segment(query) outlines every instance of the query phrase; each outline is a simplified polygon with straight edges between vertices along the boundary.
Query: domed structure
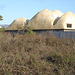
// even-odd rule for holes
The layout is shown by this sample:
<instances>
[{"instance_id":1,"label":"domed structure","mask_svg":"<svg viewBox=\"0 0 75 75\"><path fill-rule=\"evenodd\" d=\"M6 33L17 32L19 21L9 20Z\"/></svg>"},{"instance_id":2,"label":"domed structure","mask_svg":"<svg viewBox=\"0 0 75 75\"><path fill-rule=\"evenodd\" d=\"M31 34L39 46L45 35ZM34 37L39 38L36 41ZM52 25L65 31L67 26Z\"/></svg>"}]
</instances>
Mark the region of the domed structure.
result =
<instances>
[{"instance_id":1,"label":"domed structure","mask_svg":"<svg viewBox=\"0 0 75 75\"><path fill-rule=\"evenodd\" d=\"M57 22L54 28L57 29L75 29L75 14L71 12L68 12L64 14Z\"/></svg>"},{"instance_id":2,"label":"domed structure","mask_svg":"<svg viewBox=\"0 0 75 75\"><path fill-rule=\"evenodd\" d=\"M37 30L42 29L40 30L47 29L75 29L75 14L71 12L68 12L64 14L60 11L58 10L51 11L47 9L45 9L39 12L29 21L28 19L24 18L19 18L13 21L8 28L8 30L16 30L21 29L25 26L26 26L33 30Z\"/></svg>"},{"instance_id":3,"label":"domed structure","mask_svg":"<svg viewBox=\"0 0 75 75\"><path fill-rule=\"evenodd\" d=\"M51 11L47 9L45 9L39 12L29 21L27 26L31 28L32 29L51 29L53 27L53 23L55 19L54 17L54 13Z\"/></svg>"},{"instance_id":4,"label":"domed structure","mask_svg":"<svg viewBox=\"0 0 75 75\"><path fill-rule=\"evenodd\" d=\"M8 30L16 30L21 29L25 26L26 22L27 24L29 20L25 18L19 18L17 19L12 22L8 28Z\"/></svg>"}]
</instances>

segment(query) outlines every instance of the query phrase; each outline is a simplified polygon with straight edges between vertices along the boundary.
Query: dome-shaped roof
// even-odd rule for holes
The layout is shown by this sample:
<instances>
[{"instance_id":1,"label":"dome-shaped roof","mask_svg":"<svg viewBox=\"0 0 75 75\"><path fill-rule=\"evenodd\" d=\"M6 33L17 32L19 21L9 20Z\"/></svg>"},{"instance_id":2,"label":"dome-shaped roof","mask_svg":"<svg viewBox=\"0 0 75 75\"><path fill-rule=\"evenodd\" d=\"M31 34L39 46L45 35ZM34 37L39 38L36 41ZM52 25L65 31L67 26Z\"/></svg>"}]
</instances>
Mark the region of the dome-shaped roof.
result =
<instances>
[{"instance_id":1,"label":"dome-shaped roof","mask_svg":"<svg viewBox=\"0 0 75 75\"><path fill-rule=\"evenodd\" d=\"M23 27L24 25L25 27L25 23L26 24L28 20L25 18L20 18L16 19L12 22L8 28L9 30L13 30L22 29Z\"/></svg>"},{"instance_id":2,"label":"dome-shaped roof","mask_svg":"<svg viewBox=\"0 0 75 75\"><path fill-rule=\"evenodd\" d=\"M54 10L53 12L58 16L60 17L64 14L62 12L58 10Z\"/></svg>"},{"instance_id":3,"label":"dome-shaped roof","mask_svg":"<svg viewBox=\"0 0 75 75\"><path fill-rule=\"evenodd\" d=\"M74 23L75 21L75 14L71 12L68 12L63 15L61 17L56 24L55 27L63 28L64 28L64 25L68 23ZM59 27L59 26L60 26L61 27Z\"/></svg>"},{"instance_id":4,"label":"dome-shaped roof","mask_svg":"<svg viewBox=\"0 0 75 75\"><path fill-rule=\"evenodd\" d=\"M45 9L39 12L29 21L27 26L28 26L33 29L47 29L52 28L53 23L54 19L54 13L51 11L47 9Z\"/></svg>"},{"instance_id":5,"label":"dome-shaped roof","mask_svg":"<svg viewBox=\"0 0 75 75\"><path fill-rule=\"evenodd\" d=\"M75 15L75 14L71 12L67 12L62 16L65 17L71 17L69 16L74 17Z\"/></svg>"},{"instance_id":6,"label":"dome-shaped roof","mask_svg":"<svg viewBox=\"0 0 75 75\"><path fill-rule=\"evenodd\" d=\"M75 14L71 12L68 12L63 15L62 16L57 23L61 22L59 21L64 22L68 20L75 20Z\"/></svg>"}]
</instances>

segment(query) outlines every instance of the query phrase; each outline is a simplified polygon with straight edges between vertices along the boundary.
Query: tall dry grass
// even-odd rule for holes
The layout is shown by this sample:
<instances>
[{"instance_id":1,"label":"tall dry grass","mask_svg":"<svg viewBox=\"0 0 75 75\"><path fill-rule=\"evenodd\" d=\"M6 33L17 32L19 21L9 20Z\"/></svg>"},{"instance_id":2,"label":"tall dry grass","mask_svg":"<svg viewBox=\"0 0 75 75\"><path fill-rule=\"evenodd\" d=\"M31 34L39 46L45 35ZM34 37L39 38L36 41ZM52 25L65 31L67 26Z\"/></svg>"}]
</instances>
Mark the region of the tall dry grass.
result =
<instances>
[{"instance_id":1,"label":"tall dry grass","mask_svg":"<svg viewBox=\"0 0 75 75\"><path fill-rule=\"evenodd\" d=\"M75 75L75 39L64 39L56 38L55 36L43 35L37 35L34 33L35 34L30 34L22 35L14 34L14 36L13 36L10 34L6 33L2 33L2 36L0 38L0 75Z\"/></svg>"}]
</instances>

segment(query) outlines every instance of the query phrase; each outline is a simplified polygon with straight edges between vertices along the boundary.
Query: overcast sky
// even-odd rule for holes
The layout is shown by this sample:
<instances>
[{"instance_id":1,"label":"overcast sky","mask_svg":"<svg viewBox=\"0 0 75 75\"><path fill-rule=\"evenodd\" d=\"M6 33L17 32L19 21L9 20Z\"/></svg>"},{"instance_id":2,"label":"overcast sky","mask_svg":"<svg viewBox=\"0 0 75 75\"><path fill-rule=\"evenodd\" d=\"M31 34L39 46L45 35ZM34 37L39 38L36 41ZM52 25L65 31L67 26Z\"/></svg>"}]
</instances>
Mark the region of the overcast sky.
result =
<instances>
[{"instance_id":1,"label":"overcast sky","mask_svg":"<svg viewBox=\"0 0 75 75\"><path fill-rule=\"evenodd\" d=\"M20 18L24 17L28 19L30 19L38 12L44 9L48 9L52 11L57 9L58 10L59 10L64 13L68 12L69 11L75 13L75 0L0 0L0 15L2 15L4 20L2 21L0 21L0 24L11 24L12 21L18 18Z\"/></svg>"}]
</instances>

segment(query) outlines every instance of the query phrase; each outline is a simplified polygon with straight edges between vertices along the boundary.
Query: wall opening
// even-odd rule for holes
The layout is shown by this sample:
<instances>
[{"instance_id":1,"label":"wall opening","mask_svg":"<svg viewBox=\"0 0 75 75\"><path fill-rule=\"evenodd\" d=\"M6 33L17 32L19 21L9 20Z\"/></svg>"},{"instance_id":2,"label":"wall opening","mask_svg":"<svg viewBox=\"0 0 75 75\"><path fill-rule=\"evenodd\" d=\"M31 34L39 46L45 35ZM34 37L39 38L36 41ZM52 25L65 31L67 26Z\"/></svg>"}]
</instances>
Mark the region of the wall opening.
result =
<instances>
[{"instance_id":1,"label":"wall opening","mask_svg":"<svg viewBox=\"0 0 75 75\"><path fill-rule=\"evenodd\" d=\"M53 25L55 25L60 18L61 17L58 17L54 20Z\"/></svg>"},{"instance_id":2,"label":"wall opening","mask_svg":"<svg viewBox=\"0 0 75 75\"><path fill-rule=\"evenodd\" d=\"M72 28L72 24L67 24L67 28Z\"/></svg>"}]
</instances>

